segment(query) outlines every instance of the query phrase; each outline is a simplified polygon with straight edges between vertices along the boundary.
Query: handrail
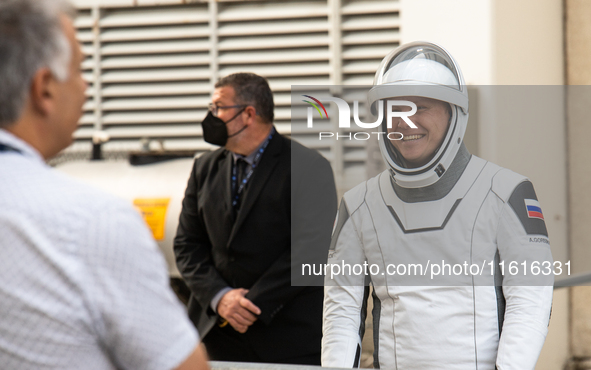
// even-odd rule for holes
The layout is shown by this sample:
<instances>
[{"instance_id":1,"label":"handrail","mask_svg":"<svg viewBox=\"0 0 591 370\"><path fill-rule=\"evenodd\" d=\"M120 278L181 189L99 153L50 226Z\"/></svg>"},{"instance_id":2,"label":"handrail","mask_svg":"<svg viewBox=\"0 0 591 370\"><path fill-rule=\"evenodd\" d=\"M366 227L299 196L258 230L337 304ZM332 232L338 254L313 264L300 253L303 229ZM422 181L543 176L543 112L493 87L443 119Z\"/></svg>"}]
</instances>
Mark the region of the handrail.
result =
<instances>
[{"instance_id":1,"label":"handrail","mask_svg":"<svg viewBox=\"0 0 591 370\"><path fill-rule=\"evenodd\" d=\"M554 289L558 289L560 288L576 286L585 285L591 285L591 272L585 273L573 275L567 278L562 279L555 281L554 285Z\"/></svg>"},{"instance_id":2,"label":"handrail","mask_svg":"<svg viewBox=\"0 0 591 370\"><path fill-rule=\"evenodd\" d=\"M210 361L209 364L212 370L321 370L339 370L336 368L326 368L318 366L308 365L292 365L284 364L262 363L247 363L237 362L215 361Z\"/></svg>"}]
</instances>

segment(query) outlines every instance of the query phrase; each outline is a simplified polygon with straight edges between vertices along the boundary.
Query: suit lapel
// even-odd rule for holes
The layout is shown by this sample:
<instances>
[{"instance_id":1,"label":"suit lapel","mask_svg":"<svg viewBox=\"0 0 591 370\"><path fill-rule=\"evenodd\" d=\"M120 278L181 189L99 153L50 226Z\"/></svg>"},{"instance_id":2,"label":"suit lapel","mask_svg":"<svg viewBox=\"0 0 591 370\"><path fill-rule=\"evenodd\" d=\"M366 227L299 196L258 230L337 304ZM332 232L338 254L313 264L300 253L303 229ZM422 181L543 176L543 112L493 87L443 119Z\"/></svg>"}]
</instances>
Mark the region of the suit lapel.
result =
<instances>
[{"instance_id":1,"label":"suit lapel","mask_svg":"<svg viewBox=\"0 0 591 370\"><path fill-rule=\"evenodd\" d=\"M233 217L232 200L232 186L231 179L232 173L233 157L230 151L226 151L226 157L221 170L223 175L222 178L221 188L222 189L222 196L224 207L224 212L232 218L232 222L234 221Z\"/></svg>"},{"instance_id":2,"label":"suit lapel","mask_svg":"<svg viewBox=\"0 0 591 370\"><path fill-rule=\"evenodd\" d=\"M223 245L226 245L228 239L234 224L234 217L231 202L231 185L232 155L229 151L225 151L218 159L216 164L207 169L208 177L203 180L207 183L207 187L204 191L208 198L204 203L204 212L206 212L209 220L215 220L214 224L215 232L224 237L218 241Z\"/></svg>"},{"instance_id":3,"label":"suit lapel","mask_svg":"<svg viewBox=\"0 0 591 370\"><path fill-rule=\"evenodd\" d=\"M230 245L239 229L261 192L265 184L268 180L279 160L279 156L283 148L283 138L277 133L275 133L252 176L245 194L243 195L241 207L237 215L237 218L228 241L228 246Z\"/></svg>"}]
</instances>

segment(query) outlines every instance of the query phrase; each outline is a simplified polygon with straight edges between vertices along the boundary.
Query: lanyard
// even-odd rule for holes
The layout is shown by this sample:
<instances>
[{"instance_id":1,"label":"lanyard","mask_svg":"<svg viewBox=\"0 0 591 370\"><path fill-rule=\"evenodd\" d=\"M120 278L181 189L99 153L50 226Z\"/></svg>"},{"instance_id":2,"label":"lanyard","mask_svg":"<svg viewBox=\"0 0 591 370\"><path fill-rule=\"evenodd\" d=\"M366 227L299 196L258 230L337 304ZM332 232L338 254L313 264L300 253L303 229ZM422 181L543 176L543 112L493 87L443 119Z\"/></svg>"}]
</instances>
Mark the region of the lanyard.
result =
<instances>
[{"instance_id":1,"label":"lanyard","mask_svg":"<svg viewBox=\"0 0 591 370\"><path fill-rule=\"evenodd\" d=\"M261 157L273 136L274 130L270 133L265 142L260 148L254 158L251 168L241 182L240 185L236 191L232 201L232 206L236 207L241 194L252 175L259 162ZM232 174L232 190L236 189L237 173L237 166L238 160L233 167Z\"/></svg>"},{"instance_id":2,"label":"lanyard","mask_svg":"<svg viewBox=\"0 0 591 370\"><path fill-rule=\"evenodd\" d=\"M0 143L0 153L3 152L14 152L20 154L22 154L20 150L17 149L12 147L5 144Z\"/></svg>"}]
</instances>

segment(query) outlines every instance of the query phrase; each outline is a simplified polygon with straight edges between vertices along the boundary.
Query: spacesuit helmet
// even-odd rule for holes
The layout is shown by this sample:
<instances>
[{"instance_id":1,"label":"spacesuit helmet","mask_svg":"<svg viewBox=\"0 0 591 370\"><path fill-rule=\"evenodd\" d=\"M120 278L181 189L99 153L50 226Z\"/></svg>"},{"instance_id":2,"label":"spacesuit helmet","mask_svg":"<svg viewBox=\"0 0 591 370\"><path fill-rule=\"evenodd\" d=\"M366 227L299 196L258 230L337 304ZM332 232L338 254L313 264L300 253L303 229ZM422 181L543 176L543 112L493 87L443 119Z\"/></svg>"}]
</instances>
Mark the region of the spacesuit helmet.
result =
<instances>
[{"instance_id":1,"label":"spacesuit helmet","mask_svg":"<svg viewBox=\"0 0 591 370\"><path fill-rule=\"evenodd\" d=\"M442 47L436 44L427 42L412 42L401 46L389 53L382 61L376 73L373 86L368 93L368 104L373 114L377 114L380 107L387 107L382 101L397 100L401 97L416 97L433 99L448 103L451 109L450 123L442 142L427 163L418 167L409 166L405 159L385 135L379 142L380 150L394 181L402 187L415 188L431 185L438 181L449 167L461 146L468 120L468 94L460 68L452 56ZM388 119L386 114L382 124L383 131L388 132ZM412 121L412 116L407 117Z\"/></svg>"}]
</instances>

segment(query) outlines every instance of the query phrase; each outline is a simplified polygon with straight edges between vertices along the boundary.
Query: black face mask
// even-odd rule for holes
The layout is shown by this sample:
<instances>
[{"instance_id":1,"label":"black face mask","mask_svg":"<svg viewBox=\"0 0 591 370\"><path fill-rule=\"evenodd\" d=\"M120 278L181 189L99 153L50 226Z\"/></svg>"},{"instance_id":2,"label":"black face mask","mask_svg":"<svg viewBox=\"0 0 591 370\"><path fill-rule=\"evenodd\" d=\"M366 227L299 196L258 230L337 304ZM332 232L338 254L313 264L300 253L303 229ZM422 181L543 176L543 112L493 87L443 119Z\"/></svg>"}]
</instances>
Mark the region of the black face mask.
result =
<instances>
[{"instance_id":1,"label":"black face mask","mask_svg":"<svg viewBox=\"0 0 591 370\"><path fill-rule=\"evenodd\" d=\"M239 130L235 133L231 135L228 135L227 127L226 124L234 119L247 108L243 108L233 117L229 120L225 122L219 118L214 116L210 110L207 115L202 122L203 135L205 141L211 144L221 146L225 146L227 142L228 138L235 136L242 132L247 126L245 125Z\"/></svg>"}]
</instances>

